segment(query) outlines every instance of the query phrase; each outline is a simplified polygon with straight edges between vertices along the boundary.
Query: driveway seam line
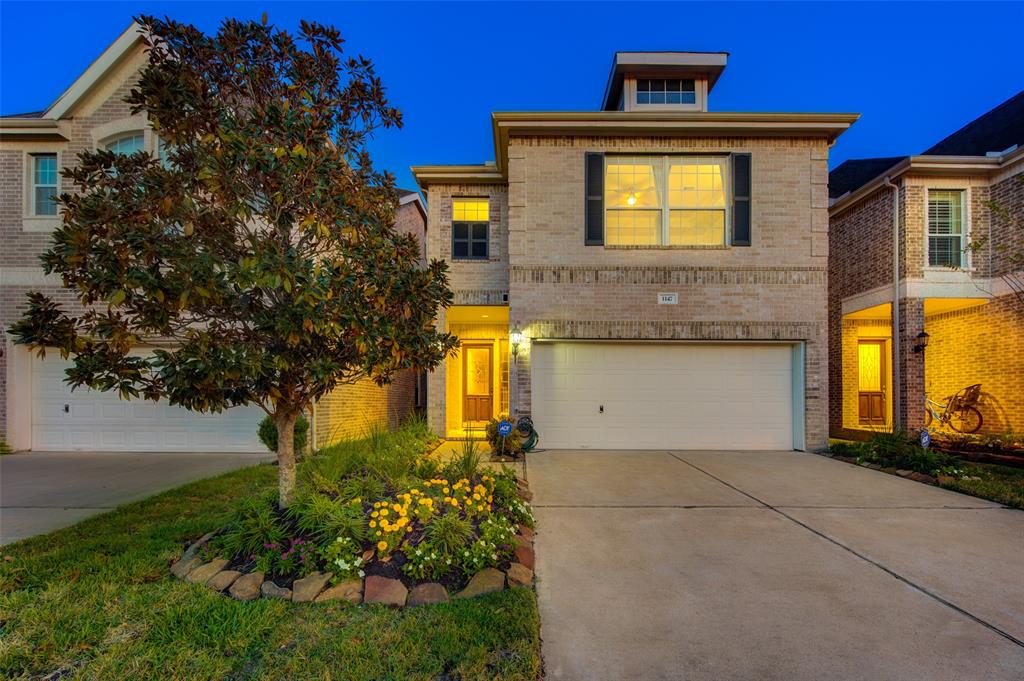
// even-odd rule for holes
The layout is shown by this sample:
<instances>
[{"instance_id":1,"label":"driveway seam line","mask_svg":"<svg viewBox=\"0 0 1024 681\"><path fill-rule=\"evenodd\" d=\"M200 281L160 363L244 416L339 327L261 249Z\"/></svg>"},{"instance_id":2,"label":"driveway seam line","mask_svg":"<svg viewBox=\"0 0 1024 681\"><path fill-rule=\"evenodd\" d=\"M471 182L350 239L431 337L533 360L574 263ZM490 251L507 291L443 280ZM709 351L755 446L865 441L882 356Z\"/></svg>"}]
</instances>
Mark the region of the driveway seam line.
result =
<instances>
[{"instance_id":1,"label":"driveway seam line","mask_svg":"<svg viewBox=\"0 0 1024 681\"><path fill-rule=\"evenodd\" d=\"M1024 642L1011 634L988 622L950 601L922 586L901 575L877 561L872 559L824 533L789 515L778 508L761 500L754 496L671 452L668 452L672 457L755 501L815 535L835 545L879 569L912 588L996 633L1020 647L1024 649Z\"/></svg>"}]
</instances>

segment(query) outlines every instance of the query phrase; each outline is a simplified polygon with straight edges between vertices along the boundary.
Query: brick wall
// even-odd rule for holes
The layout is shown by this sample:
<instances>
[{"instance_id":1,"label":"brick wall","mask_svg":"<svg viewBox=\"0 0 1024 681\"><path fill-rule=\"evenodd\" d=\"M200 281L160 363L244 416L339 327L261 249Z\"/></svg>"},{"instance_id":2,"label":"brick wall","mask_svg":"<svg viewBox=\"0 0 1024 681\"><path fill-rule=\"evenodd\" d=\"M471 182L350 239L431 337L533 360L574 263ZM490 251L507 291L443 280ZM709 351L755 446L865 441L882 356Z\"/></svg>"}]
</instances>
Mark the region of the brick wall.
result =
<instances>
[{"instance_id":1,"label":"brick wall","mask_svg":"<svg viewBox=\"0 0 1024 681\"><path fill-rule=\"evenodd\" d=\"M417 373L406 370L399 373L391 384L381 387L366 379L336 389L317 403L316 414L316 445L320 447L342 440L362 437L374 426L397 427L415 411ZM414 235L420 243L424 243L426 235L426 224L418 208L411 203L397 207L395 218L395 227L398 232Z\"/></svg>"},{"instance_id":2,"label":"brick wall","mask_svg":"<svg viewBox=\"0 0 1024 681\"><path fill-rule=\"evenodd\" d=\"M990 199L1008 210L1012 216L1017 216L1018 224L1015 226L995 212L991 219L991 230L993 244L1015 244L1018 254L1024 247L1024 232L1019 220L1024 220L1024 170L1018 168L1016 174L997 181L991 186ZM992 275L999 276L1012 272L1009 252L995 250L992 254Z\"/></svg>"},{"instance_id":3,"label":"brick wall","mask_svg":"<svg viewBox=\"0 0 1024 681\"><path fill-rule=\"evenodd\" d=\"M453 262L452 277L458 302L484 304L500 302L491 295L509 291L510 324L520 326L528 338L584 338L805 341L806 345L806 442L811 449L825 445L827 425L826 325L827 211L827 146L823 141L801 139L517 137L509 141L509 187L431 186L429 252L432 257L445 257L450 251L450 197L459 195L507 197L507 263L503 251L493 262L473 268ZM753 246L721 249L586 247L583 242L584 153L588 151L639 153L751 153L753 166L752 208ZM521 414L530 413L530 348L526 340L512 369L513 410ZM444 425L443 371L431 375L429 417L434 428ZM657 305L657 292L678 292L678 306Z\"/></svg>"},{"instance_id":4,"label":"brick wall","mask_svg":"<svg viewBox=\"0 0 1024 681\"><path fill-rule=\"evenodd\" d=\"M925 327L930 336L925 355L925 388L932 399L940 401L970 384L982 384L982 399L978 407L983 417L983 432L1024 432L1024 309L1014 296L1008 294L983 305L926 317Z\"/></svg>"}]
</instances>

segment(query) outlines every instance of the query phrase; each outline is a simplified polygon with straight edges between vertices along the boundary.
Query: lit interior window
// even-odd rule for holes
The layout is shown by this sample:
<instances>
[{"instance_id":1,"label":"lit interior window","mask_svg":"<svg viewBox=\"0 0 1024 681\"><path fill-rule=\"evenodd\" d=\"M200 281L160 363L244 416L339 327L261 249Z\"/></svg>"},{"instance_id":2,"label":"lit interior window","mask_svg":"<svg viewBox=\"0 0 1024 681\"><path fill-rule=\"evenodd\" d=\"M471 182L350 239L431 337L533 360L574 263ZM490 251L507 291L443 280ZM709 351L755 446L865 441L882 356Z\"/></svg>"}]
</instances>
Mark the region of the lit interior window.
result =
<instances>
[{"instance_id":1,"label":"lit interior window","mask_svg":"<svg viewBox=\"0 0 1024 681\"><path fill-rule=\"evenodd\" d=\"M487 222L489 219L489 203L487 199L453 199L453 221L464 222Z\"/></svg>"},{"instance_id":2,"label":"lit interior window","mask_svg":"<svg viewBox=\"0 0 1024 681\"><path fill-rule=\"evenodd\" d=\"M629 157L608 157L605 176L606 244L645 246L661 245L706 246L723 245L726 241L727 205L726 160L722 158L671 156L651 156Z\"/></svg>"}]
</instances>

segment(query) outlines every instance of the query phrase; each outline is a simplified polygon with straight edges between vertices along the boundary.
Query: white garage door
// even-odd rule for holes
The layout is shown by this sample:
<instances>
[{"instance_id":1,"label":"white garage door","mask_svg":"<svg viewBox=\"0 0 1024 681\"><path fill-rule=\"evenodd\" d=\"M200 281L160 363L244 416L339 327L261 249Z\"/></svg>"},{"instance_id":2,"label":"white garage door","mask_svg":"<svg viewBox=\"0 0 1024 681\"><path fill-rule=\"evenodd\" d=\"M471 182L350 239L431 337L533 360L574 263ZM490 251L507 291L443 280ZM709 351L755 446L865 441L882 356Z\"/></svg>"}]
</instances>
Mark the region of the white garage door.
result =
<instances>
[{"instance_id":1,"label":"white garage door","mask_svg":"<svg viewBox=\"0 0 1024 681\"><path fill-rule=\"evenodd\" d=\"M53 353L48 353L46 359L33 358L32 427L33 449L47 451L79 450L161 452L204 451L208 452L237 451L244 452L265 450L255 433L264 413L258 407L239 407L217 414L200 414L164 403L141 400L122 401L114 392L99 392L80 387L73 392L64 381L65 371L69 364Z\"/></svg>"},{"instance_id":2,"label":"white garage door","mask_svg":"<svg viewBox=\"0 0 1024 681\"><path fill-rule=\"evenodd\" d=\"M531 352L532 394L532 416L544 448L645 449L793 449L793 348L787 345L544 342L534 344Z\"/></svg>"}]
</instances>

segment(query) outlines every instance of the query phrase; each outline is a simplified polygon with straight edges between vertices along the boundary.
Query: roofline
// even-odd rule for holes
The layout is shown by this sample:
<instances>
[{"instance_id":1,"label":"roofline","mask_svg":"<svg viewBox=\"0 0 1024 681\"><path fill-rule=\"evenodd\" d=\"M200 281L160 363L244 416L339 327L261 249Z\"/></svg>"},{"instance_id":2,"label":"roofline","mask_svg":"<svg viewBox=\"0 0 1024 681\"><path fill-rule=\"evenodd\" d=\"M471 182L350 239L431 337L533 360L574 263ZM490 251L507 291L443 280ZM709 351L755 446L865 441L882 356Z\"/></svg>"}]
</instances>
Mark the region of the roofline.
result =
<instances>
[{"instance_id":1,"label":"roofline","mask_svg":"<svg viewBox=\"0 0 1024 681\"><path fill-rule=\"evenodd\" d=\"M68 140L61 132L57 121L51 119L29 118L5 117L0 119L0 141L51 141L64 142Z\"/></svg>"},{"instance_id":2,"label":"roofline","mask_svg":"<svg viewBox=\"0 0 1024 681\"><path fill-rule=\"evenodd\" d=\"M853 113L708 112L600 112L494 112L492 118L496 165L503 175L507 172L507 151L509 137L514 134L531 135L588 134L602 136L656 135L681 137L724 134L739 136L768 137L825 137L830 145L861 116Z\"/></svg>"},{"instance_id":3,"label":"roofline","mask_svg":"<svg viewBox=\"0 0 1024 681\"><path fill-rule=\"evenodd\" d=\"M411 167L412 174L420 187L425 188L432 184L502 184L506 182L505 174L492 163L485 164L459 165L420 165Z\"/></svg>"},{"instance_id":4,"label":"roofline","mask_svg":"<svg viewBox=\"0 0 1024 681\"><path fill-rule=\"evenodd\" d=\"M420 213L424 221L424 229L426 232L427 213L422 198L418 192L414 192L401 197L398 202L399 206L406 205L410 203L414 204Z\"/></svg>"},{"instance_id":5,"label":"roofline","mask_svg":"<svg viewBox=\"0 0 1024 681\"><path fill-rule=\"evenodd\" d=\"M830 217L835 216L849 208L884 185L887 179L891 180L910 172L931 176L944 176L970 174L991 175L1008 165L1024 158L1024 147L1020 147L1004 156L952 156L926 155L908 156L858 188L836 199L829 208Z\"/></svg>"},{"instance_id":6,"label":"roofline","mask_svg":"<svg viewBox=\"0 0 1024 681\"><path fill-rule=\"evenodd\" d=\"M117 39L97 58L90 65L72 84L69 88L48 107L43 114L43 118L58 119L63 116L102 79L104 75L122 59L135 44L143 39L142 27L134 20Z\"/></svg>"}]
</instances>

